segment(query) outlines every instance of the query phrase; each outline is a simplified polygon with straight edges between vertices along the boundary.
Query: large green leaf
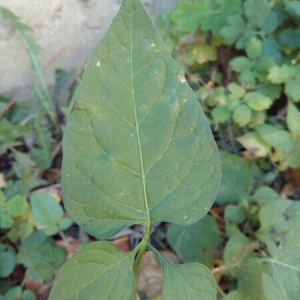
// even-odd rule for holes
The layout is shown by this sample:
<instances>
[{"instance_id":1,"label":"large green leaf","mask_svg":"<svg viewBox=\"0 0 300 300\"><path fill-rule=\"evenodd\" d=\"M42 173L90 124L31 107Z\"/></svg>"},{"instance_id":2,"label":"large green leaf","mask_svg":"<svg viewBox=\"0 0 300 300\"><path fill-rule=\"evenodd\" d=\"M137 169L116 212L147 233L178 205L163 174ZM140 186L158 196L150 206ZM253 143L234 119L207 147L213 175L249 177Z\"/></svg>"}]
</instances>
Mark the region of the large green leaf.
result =
<instances>
[{"instance_id":1,"label":"large green leaf","mask_svg":"<svg viewBox=\"0 0 300 300\"><path fill-rule=\"evenodd\" d=\"M138 251L135 275L142 255L147 247L150 233L154 226L163 220L185 225L194 223L206 215L216 195L220 179L220 170L218 152L210 128L195 96L186 81L183 72L165 48L150 18L140 0L123 0L121 7L111 24L105 36L97 46L88 63L66 129L63 143L64 157L63 161L62 192L66 209L73 220L94 236L104 238L112 236L125 227L138 223L145 226L145 236L139 246L131 254L124 254L106 243L98 243L82 250L63 267L51 293L50 299L99 299L99 293L103 299L111 300L124 299L132 299L134 283L132 268L135 255ZM178 285L179 295L192 286L195 290L188 299L198 299L194 295L204 295L194 283L203 285L204 290L211 294L215 294L215 285L211 272L203 266L198 264L186 267L172 267L173 277L184 278L183 285ZM164 283L164 293L171 289L172 282L166 277ZM165 299L184 299L179 296L170 298L167 293ZM210 278L208 286L204 278Z\"/></svg>"},{"instance_id":2,"label":"large green leaf","mask_svg":"<svg viewBox=\"0 0 300 300\"><path fill-rule=\"evenodd\" d=\"M97 46L89 61L65 132L63 147L64 153L62 187L65 206L70 216L89 233L96 236L107 237L114 235L124 227L137 223L144 224L150 228L162 221L168 221L180 224L192 224L204 216L212 204L217 192L220 175L218 153L209 126L201 109L179 66L172 58L160 39L152 21L139 0L124 0L120 10L114 19L105 36Z\"/></svg>"},{"instance_id":3,"label":"large green leaf","mask_svg":"<svg viewBox=\"0 0 300 300\"><path fill-rule=\"evenodd\" d=\"M66 299L79 300L111 299L118 300L133 300L134 279L132 269L136 251L131 252L126 254L119 251L117 247L113 244L108 242L96 242L89 245L80 251L65 263L57 277L54 286L50 295L50 299L68 300Z\"/></svg>"}]
</instances>

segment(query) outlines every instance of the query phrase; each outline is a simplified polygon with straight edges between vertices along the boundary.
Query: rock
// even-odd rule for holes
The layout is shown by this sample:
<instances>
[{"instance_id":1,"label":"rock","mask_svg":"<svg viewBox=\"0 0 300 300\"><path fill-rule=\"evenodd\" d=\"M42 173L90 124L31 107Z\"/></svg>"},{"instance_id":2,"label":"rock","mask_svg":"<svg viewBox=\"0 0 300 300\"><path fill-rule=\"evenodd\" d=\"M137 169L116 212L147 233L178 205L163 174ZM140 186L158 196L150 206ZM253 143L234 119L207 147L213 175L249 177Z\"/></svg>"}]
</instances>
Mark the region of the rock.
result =
<instances>
[{"instance_id":1,"label":"rock","mask_svg":"<svg viewBox=\"0 0 300 300\"><path fill-rule=\"evenodd\" d=\"M35 0L1 0L0 5L8 9L20 18L20 21L28 25L33 28L32 36L37 39L38 43L43 49L39 51L38 58L45 71L48 84L51 85L54 83L54 76L55 70L59 68L75 72L80 72L84 67L86 62L92 51L105 32L110 22L120 6L121 0L45 0L41 1ZM35 73L31 69L29 57L22 39L19 33L11 27L10 23L0 17L0 72L1 76L0 85L0 94L10 97L14 95L32 82ZM160 11L172 8L180 0L144 0L145 7L153 17Z\"/></svg>"}]
</instances>

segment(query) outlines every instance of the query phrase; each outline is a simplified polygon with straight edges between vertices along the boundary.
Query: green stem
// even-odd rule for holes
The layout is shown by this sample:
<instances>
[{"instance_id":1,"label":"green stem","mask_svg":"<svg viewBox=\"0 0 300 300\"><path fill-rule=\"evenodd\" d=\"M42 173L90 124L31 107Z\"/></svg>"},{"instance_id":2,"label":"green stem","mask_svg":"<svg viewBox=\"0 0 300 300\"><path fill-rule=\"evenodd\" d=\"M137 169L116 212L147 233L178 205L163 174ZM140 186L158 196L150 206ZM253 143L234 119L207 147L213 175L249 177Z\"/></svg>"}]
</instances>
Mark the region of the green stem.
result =
<instances>
[{"instance_id":1,"label":"green stem","mask_svg":"<svg viewBox=\"0 0 300 300\"><path fill-rule=\"evenodd\" d=\"M243 246L240 252L235 259L234 259L229 263L220 267L213 269L212 272L215 276L216 275L224 274L236 269L237 268L239 268L242 263L243 260L247 254L255 250L260 248L260 243L258 242L254 242Z\"/></svg>"},{"instance_id":2,"label":"green stem","mask_svg":"<svg viewBox=\"0 0 300 300\"><path fill-rule=\"evenodd\" d=\"M163 295L161 294L154 296L148 299L149 300L164 300Z\"/></svg>"},{"instance_id":3,"label":"green stem","mask_svg":"<svg viewBox=\"0 0 300 300\"><path fill-rule=\"evenodd\" d=\"M226 294L221 288L217 283L217 287L216 285L218 293L223 297L227 296L226 295Z\"/></svg>"},{"instance_id":4,"label":"green stem","mask_svg":"<svg viewBox=\"0 0 300 300\"><path fill-rule=\"evenodd\" d=\"M135 261L134 268L135 287L134 293L136 300L140 300L140 297L139 297L137 288L138 284L138 273L142 258L147 249L148 242L150 233L150 224L148 223L146 227L146 231L145 232L144 237L139 246L139 250Z\"/></svg>"}]
</instances>

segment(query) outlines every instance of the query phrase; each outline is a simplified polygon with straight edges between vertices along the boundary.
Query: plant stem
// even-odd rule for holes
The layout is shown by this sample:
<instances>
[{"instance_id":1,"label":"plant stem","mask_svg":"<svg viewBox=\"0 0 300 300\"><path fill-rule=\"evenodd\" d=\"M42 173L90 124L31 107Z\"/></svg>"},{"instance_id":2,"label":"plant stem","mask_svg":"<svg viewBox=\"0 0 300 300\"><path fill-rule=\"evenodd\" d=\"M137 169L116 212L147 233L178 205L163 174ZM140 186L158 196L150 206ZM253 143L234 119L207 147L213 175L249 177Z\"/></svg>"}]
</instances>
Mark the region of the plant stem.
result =
<instances>
[{"instance_id":1,"label":"plant stem","mask_svg":"<svg viewBox=\"0 0 300 300\"><path fill-rule=\"evenodd\" d=\"M251 243L243 246L240 252L235 259L234 259L229 263L226 265L220 266L222 267L214 268L212 271L213 274L216 275L227 273L239 267L240 267L241 264L246 255L251 252L255 250L255 249L259 249L260 245L260 243L256 241L256 242Z\"/></svg>"},{"instance_id":2,"label":"plant stem","mask_svg":"<svg viewBox=\"0 0 300 300\"><path fill-rule=\"evenodd\" d=\"M150 298L147 300L164 300L163 295L161 294L158 295Z\"/></svg>"},{"instance_id":3,"label":"plant stem","mask_svg":"<svg viewBox=\"0 0 300 300\"><path fill-rule=\"evenodd\" d=\"M143 256L147 248L148 238L146 235L145 236L141 243L140 244L140 248L134 265L134 269L135 287L136 285L135 290L134 292L136 300L140 300L137 289L138 277L138 273L139 269L142 259Z\"/></svg>"},{"instance_id":4,"label":"plant stem","mask_svg":"<svg viewBox=\"0 0 300 300\"><path fill-rule=\"evenodd\" d=\"M227 296L226 295L226 294L221 288L217 283L217 287L216 285L218 293L223 297Z\"/></svg>"}]
</instances>

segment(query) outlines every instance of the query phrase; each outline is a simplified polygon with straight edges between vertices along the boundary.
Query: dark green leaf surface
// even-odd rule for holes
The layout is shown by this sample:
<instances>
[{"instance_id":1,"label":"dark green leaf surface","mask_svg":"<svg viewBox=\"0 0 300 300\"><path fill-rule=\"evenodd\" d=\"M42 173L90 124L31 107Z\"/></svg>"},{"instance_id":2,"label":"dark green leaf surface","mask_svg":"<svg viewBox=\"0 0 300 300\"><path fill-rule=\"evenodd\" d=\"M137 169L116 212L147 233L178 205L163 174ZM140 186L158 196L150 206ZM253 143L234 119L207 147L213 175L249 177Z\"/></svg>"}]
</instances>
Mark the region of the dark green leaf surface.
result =
<instances>
[{"instance_id":1,"label":"dark green leaf surface","mask_svg":"<svg viewBox=\"0 0 300 300\"><path fill-rule=\"evenodd\" d=\"M134 300L133 293L134 284L133 267L134 259L136 252L124 253L119 250L114 244L107 242L96 242L87 246L81 250L65 263L57 277L49 299L70 300L93 300L97 299L128 300Z\"/></svg>"},{"instance_id":2,"label":"dark green leaf surface","mask_svg":"<svg viewBox=\"0 0 300 300\"><path fill-rule=\"evenodd\" d=\"M273 267L273 271L272 278L264 278L263 282L264 290L267 300L272 299L266 295L273 293L269 290L274 286L278 286L281 293L284 297L278 299L288 300L290 299L294 300L298 299L299 295L300 287L300 262L299 258L300 248L299 220L298 220L298 226L289 232L282 241L278 249L273 258L267 259L265 260Z\"/></svg>"},{"instance_id":3,"label":"dark green leaf surface","mask_svg":"<svg viewBox=\"0 0 300 300\"><path fill-rule=\"evenodd\" d=\"M292 1L286 1L286 3L285 7L286 11L292 15L297 16L299 19L300 17L300 5L299 1L295 1L296 0Z\"/></svg>"},{"instance_id":4,"label":"dark green leaf surface","mask_svg":"<svg viewBox=\"0 0 300 300\"><path fill-rule=\"evenodd\" d=\"M269 235L268 233L271 232L276 235L280 235L293 229L298 223L300 216L300 203L296 201L288 200L276 200L278 201L273 201L269 204L262 207L259 213L259 217L261 225L258 233L261 239L266 239Z\"/></svg>"},{"instance_id":5,"label":"dark green leaf surface","mask_svg":"<svg viewBox=\"0 0 300 300\"><path fill-rule=\"evenodd\" d=\"M210 300L216 300L216 285L215 280L211 272L204 266L198 263L191 263L180 265L175 265L171 263L156 251L155 252L162 266L163 276L163 295L166 300L178 299L197 300L201 299Z\"/></svg>"},{"instance_id":6,"label":"dark green leaf surface","mask_svg":"<svg viewBox=\"0 0 300 300\"><path fill-rule=\"evenodd\" d=\"M242 203L247 206L247 197L246 190L251 182L253 177L249 164L245 159L221 150L220 155L221 159L222 177L220 188L216 201L219 204L224 204L236 200Z\"/></svg>"},{"instance_id":7,"label":"dark green leaf surface","mask_svg":"<svg viewBox=\"0 0 300 300\"><path fill-rule=\"evenodd\" d=\"M55 198L50 195L45 193L35 192L30 195L30 201L32 209L32 213L33 213L35 219L41 228L44 228L53 225L57 225L60 221L62 219L63 213L62 207L60 205L56 200Z\"/></svg>"},{"instance_id":8,"label":"dark green leaf surface","mask_svg":"<svg viewBox=\"0 0 300 300\"><path fill-rule=\"evenodd\" d=\"M25 290L22 296L21 300L36 300L36 298L34 292L30 290Z\"/></svg>"},{"instance_id":9,"label":"dark green leaf surface","mask_svg":"<svg viewBox=\"0 0 300 300\"><path fill-rule=\"evenodd\" d=\"M56 272L60 267L66 258L66 251L62 248L56 245L53 239L46 237L42 231L36 231L28 237L25 240L19 248L19 252L17 256L17 261L25 266L29 275L38 281L48 281L52 280Z\"/></svg>"},{"instance_id":10,"label":"dark green leaf surface","mask_svg":"<svg viewBox=\"0 0 300 300\"><path fill-rule=\"evenodd\" d=\"M292 140L289 132L285 130L278 129L274 126L265 124L260 124L262 125L257 125L255 128L258 133L262 139L274 147L279 149L284 150L290 151L294 146L294 141Z\"/></svg>"},{"instance_id":11,"label":"dark green leaf surface","mask_svg":"<svg viewBox=\"0 0 300 300\"><path fill-rule=\"evenodd\" d=\"M288 104L287 117L287 124L290 131L298 134L299 137L300 135L300 111L290 100Z\"/></svg>"},{"instance_id":12,"label":"dark green leaf surface","mask_svg":"<svg viewBox=\"0 0 300 300\"><path fill-rule=\"evenodd\" d=\"M202 263L208 267L208 268L212 268L214 264L214 254L216 249L219 244L220 240L220 232L216 221L211 215L206 215L205 217L196 223L188 226L172 225L168 228L167 237L168 241L180 259L185 263L190 262L197 262Z\"/></svg>"},{"instance_id":13,"label":"dark green leaf surface","mask_svg":"<svg viewBox=\"0 0 300 300\"><path fill-rule=\"evenodd\" d=\"M245 2L245 13L247 17L249 22L256 26L263 27L268 18L270 13L269 2L268 0L248 0L246 1Z\"/></svg>"},{"instance_id":14,"label":"dark green leaf surface","mask_svg":"<svg viewBox=\"0 0 300 300\"><path fill-rule=\"evenodd\" d=\"M179 224L191 224L203 217L211 206L217 192L220 175L218 154L216 146L206 119L192 91L185 80L183 72L165 48L149 16L144 9L140 0L124 0L122 6L101 42L97 46L88 63L65 133L63 147L64 152L62 185L64 202L69 215L91 235L106 237L111 236L127 226L137 223L145 224L150 228L162 221L169 221Z\"/></svg>"},{"instance_id":15,"label":"dark green leaf surface","mask_svg":"<svg viewBox=\"0 0 300 300\"><path fill-rule=\"evenodd\" d=\"M14 248L8 245L2 244L0 242L0 278L4 278L9 276L13 271L16 263L16 254Z\"/></svg>"},{"instance_id":16,"label":"dark green leaf surface","mask_svg":"<svg viewBox=\"0 0 300 300\"><path fill-rule=\"evenodd\" d=\"M288 97L292 100L296 102L298 102L300 99L300 94L299 96L300 90L300 86L299 88L300 83L299 80L297 80L291 79L286 82L285 88L285 92Z\"/></svg>"}]
</instances>

